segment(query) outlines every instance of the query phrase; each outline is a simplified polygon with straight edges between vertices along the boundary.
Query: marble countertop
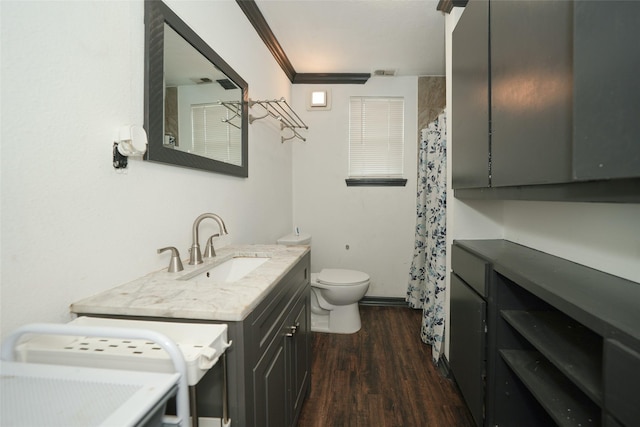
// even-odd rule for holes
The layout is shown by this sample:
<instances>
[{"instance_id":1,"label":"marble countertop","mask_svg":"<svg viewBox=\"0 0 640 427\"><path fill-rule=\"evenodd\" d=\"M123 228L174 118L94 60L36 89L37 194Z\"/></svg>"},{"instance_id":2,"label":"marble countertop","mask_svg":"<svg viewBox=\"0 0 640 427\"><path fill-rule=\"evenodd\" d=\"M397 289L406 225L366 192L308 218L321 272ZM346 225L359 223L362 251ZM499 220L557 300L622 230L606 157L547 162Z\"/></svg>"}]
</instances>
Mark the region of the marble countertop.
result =
<instances>
[{"instance_id":1,"label":"marble countertop","mask_svg":"<svg viewBox=\"0 0 640 427\"><path fill-rule=\"evenodd\" d=\"M184 270L176 273L169 273L164 269L71 304L70 310L74 313L210 320L241 321L260 303L274 286L310 251L309 246L257 245L237 245L216 249L217 257L196 266L188 265L187 260L183 261ZM206 280L178 280L184 276L192 277L236 256L269 257L267 261L236 282L230 283L219 283Z\"/></svg>"}]
</instances>

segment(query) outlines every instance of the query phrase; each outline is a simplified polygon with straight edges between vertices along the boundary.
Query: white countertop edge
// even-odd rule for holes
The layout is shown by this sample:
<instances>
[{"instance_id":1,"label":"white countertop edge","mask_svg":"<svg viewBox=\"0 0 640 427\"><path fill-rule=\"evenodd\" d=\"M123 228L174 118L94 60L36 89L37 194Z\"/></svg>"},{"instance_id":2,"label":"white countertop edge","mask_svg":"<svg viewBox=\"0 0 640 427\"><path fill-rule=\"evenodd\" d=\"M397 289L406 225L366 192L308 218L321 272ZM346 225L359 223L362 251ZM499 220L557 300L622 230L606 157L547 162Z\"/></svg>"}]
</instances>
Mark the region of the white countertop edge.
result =
<instances>
[{"instance_id":1,"label":"white countertop edge","mask_svg":"<svg viewBox=\"0 0 640 427\"><path fill-rule=\"evenodd\" d=\"M107 315L219 321L242 321L251 313L270 291L310 250L310 246L254 245L233 245L218 249L216 259L206 260L203 264L192 266L184 262L184 270L177 273L169 273L164 269L73 303L69 306L72 313L90 315ZM271 259L237 282L229 284L201 283L197 281L182 281L178 278L195 275L236 256L270 257Z\"/></svg>"}]
</instances>

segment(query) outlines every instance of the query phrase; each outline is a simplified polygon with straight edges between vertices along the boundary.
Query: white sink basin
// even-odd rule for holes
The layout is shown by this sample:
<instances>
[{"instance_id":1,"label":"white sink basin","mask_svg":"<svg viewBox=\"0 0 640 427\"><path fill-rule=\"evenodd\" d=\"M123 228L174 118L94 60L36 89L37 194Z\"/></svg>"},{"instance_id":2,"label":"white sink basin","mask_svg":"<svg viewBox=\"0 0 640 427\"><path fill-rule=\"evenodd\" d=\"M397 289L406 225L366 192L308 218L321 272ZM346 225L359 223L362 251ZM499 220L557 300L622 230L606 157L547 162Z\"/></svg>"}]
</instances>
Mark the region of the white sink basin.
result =
<instances>
[{"instance_id":1,"label":"white sink basin","mask_svg":"<svg viewBox=\"0 0 640 427\"><path fill-rule=\"evenodd\" d=\"M235 257L191 277L185 278L182 280L197 281L205 281L231 283L236 281L244 277L251 272L270 259L267 257Z\"/></svg>"}]
</instances>

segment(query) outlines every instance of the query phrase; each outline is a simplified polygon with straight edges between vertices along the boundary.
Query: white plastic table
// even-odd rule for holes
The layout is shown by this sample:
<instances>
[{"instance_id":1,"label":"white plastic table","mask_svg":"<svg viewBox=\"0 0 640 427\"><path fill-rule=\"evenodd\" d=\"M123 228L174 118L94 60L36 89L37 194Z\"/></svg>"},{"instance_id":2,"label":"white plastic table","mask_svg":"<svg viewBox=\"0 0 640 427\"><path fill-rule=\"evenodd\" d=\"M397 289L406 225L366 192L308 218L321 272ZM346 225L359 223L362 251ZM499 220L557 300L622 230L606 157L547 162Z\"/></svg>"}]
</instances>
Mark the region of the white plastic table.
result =
<instances>
[{"instance_id":1,"label":"white plastic table","mask_svg":"<svg viewBox=\"0 0 640 427\"><path fill-rule=\"evenodd\" d=\"M15 348L25 334L61 335L66 336L72 335L77 336L95 336L111 338L147 339L156 343L169 354L174 367L174 373L178 373L177 384L178 389L176 398L177 416L175 423L179 426L186 426L189 422L189 402L186 365L182 353L173 341L159 332L144 329L88 326L78 326L67 324L49 324L42 323L22 326L16 330L3 341L0 353L0 359L4 361L15 362ZM24 368L28 370L34 364L24 363ZM134 371L124 371L131 375ZM2 400L6 397L3 393ZM60 368L64 367L55 365ZM109 372L114 370L106 370Z\"/></svg>"},{"instance_id":2,"label":"white plastic table","mask_svg":"<svg viewBox=\"0 0 640 427\"><path fill-rule=\"evenodd\" d=\"M171 396L175 395L180 374L121 371L116 370L0 361L0 426L40 426L51 425L71 427L160 425L166 402Z\"/></svg>"}]
</instances>

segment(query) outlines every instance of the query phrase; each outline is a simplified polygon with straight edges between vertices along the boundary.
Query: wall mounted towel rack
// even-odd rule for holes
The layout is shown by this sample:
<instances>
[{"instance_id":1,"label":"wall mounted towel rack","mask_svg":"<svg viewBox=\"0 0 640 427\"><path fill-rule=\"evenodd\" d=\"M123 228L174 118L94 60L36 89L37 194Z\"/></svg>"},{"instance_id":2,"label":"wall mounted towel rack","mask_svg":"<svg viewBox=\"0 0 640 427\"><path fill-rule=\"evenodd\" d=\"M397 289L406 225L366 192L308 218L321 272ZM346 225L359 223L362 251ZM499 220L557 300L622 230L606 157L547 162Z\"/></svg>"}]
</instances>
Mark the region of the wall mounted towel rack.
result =
<instances>
[{"instance_id":1,"label":"wall mounted towel rack","mask_svg":"<svg viewBox=\"0 0 640 427\"><path fill-rule=\"evenodd\" d=\"M306 141L306 140L298 131L298 129L308 129L308 127L290 106L284 98L272 100L257 101L249 100L249 107L252 107L257 104L264 108L265 114L261 116L257 116L249 115L249 123L253 123L253 121L262 119L266 117L272 117L280 122L281 130L287 128L291 130L293 134L289 137L281 136L281 143L296 138Z\"/></svg>"},{"instance_id":2,"label":"wall mounted towel rack","mask_svg":"<svg viewBox=\"0 0 640 427\"><path fill-rule=\"evenodd\" d=\"M233 115L227 118L222 120L222 122L227 123L232 126L238 128L236 129L241 129L241 126L231 121L237 117L242 117L242 105L240 101L218 101L218 104L223 106L227 108Z\"/></svg>"}]
</instances>

